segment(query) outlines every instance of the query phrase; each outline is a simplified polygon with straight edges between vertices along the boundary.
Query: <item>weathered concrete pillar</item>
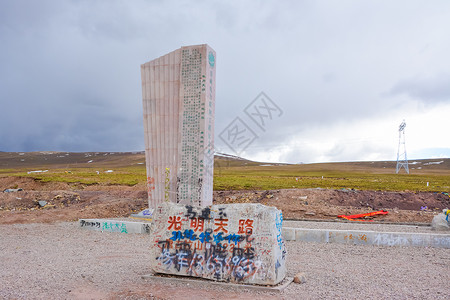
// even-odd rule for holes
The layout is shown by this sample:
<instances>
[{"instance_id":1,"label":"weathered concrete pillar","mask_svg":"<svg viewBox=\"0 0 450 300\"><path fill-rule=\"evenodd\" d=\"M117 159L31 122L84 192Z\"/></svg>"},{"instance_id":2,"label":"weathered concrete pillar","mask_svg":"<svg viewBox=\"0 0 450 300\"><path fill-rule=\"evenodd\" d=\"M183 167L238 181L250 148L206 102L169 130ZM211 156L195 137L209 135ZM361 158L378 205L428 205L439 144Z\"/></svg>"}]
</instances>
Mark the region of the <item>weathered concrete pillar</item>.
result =
<instances>
[{"instance_id":1,"label":"weathered concrete pillar","mask_svg":"<svg viewBox=\"0 0 450 300\"><path fill-rule=\"evenodd\" d=\"M214 127L215 88L215 78L216 56L215 51L207 45L199 45L180 48L161 57L141 65L146 155L147 181L149 207L153 208L165 201L187 205L206 206L212 204L213 169L214 159L213 147Z\"/></svg>"},{"instance_id":2,"label":"weathered concrete pillar","mask_svg":"<svg viewBox=\"0 0 450 300\"><path fill-rule=\"evenodd\" d=\"M155 208L150 234L152 242L151 249L151 267L154 272L186 276L199 277L219 281L253 284L274 285L282 281L286 274L286 249L282 234L282 214L280 210L259 204L242 204L216 205L205 207L184 206L171 203L164 203Z\"/></svg>"}]
</instances>

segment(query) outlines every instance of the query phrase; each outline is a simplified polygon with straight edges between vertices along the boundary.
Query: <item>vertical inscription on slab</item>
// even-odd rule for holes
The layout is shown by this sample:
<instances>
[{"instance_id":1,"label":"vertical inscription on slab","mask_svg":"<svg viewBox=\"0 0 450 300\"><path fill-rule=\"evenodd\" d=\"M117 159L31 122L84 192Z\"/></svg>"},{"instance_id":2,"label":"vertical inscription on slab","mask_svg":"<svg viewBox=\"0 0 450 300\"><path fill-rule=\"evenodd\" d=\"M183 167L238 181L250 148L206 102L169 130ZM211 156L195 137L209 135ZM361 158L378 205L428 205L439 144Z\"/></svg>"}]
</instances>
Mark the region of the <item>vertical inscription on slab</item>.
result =
<instances>
[{"instance_id":1,"label":"vertical inscription on slab","mask_svg":"<svg viewBox=\"0 0 450 300\"><path fill-rule=\"evenodd\" d=\"M203 160L200 162L201 170L204 174L202 184L202 188L204 196L204 200L201 206L212 205L213 183L214 150L214 122L215 100L215 52L211 49L207 47L207 54L206 75L202 75L202 92L206 97L205 104L202 110L206 121L201 123L205 124L204 131L204 139Z\"/></svg>"},{"instance_id":2,"label":"vertical inscription on slab","mask_svg":"<svg viewBox=\"0 0 450 300\"><path fill-rule=\"evenodd\" d=\"M182 96L183 107L181 129L181 165L177 204L186 199L189 203L195 203L195 205L201 205L201 187L203 179L203 172L200 172L201 151L204 145L204 132L201 130L200 121L203 116L202 107L204 110L204 104L201 100L201 81L202 71L201 64L203 59L202 54L197 48L190 49L182 49L181 64Z\"/></svg>"},{"instance_id":3,"label":"vertical inscription on slab","mask_svg":"<svg viewBox=\"0 0 450 300\"><path fill-rule=\"evenodd\" d=\"M177 203L182 203L200 206L211 205L213 170L213 143L215 76L215 56L212 50L207 48L204 52L202 48L182 47L181 60L181 83L180 92L183 110L182 111L182 118L180 126L181 138L181 168L179 173Z\"/></svg>"},{"instance_id":4,"label":"vertical inscription on slab","mask_svg":"<svg viewBox=\"0 0 450 300\"><path fill-rule=\"evenodd\" d=\"M149 206L153 208L164 201L190 205L204 206L212 204L212 190L214 155L213 148L214 114L215 76L215 52L206 45L183 47L159 58L144 64L141 67L143 94L145 136L146 140L146 159Z\"/></svg>"}]
</instances>

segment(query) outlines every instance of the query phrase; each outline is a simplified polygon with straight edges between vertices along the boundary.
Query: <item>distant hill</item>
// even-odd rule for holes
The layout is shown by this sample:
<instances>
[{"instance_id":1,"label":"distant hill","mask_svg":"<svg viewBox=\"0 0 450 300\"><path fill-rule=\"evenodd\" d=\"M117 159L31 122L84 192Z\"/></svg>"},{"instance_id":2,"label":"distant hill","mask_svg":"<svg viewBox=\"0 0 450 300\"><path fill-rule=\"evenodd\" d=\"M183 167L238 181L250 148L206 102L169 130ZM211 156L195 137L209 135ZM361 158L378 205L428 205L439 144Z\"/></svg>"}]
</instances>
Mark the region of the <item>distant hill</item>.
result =
<instances>
[{"instance_id":1,"label":"distant hill","mask_svg":"<svg viewBox=\"0 0 450 300\"><path fill-rule=\"evenodd\" d=\"M39 167L66 168L70 166L71 168L82 167L117 167L134 165L139 164L145 164L145 155L144 151L134 152L64 152L43 151L39 152L6 152L0 153L0 169L9 169Z\"/></svg>"},{"instance_id":2,"label":"distant hill","mask_svg":"<svg viewBox=\"0 0 450 300\"><path fill-rule=\"evenodd\" d=\"M42 151L40 152L0 152L0 169L4 169L59 168L88 168L92 167L105 168L110 168L127 167L135 165L141 165L145 168L145 155L144 151L131 152L64 152ZM222 153L216 153L215 158L215 169L239 167L251 167L267 171L277 168L295 169L301 171L311 171L332 170L377 173L395 173L396 161L375 161L353 162L325 163L303 164L289 164L258 162L248 160L238 156ZM416 174L430 173L450 174L450 158L443 158L441 159L432 159L410 160L409 165L411 173Z\"/></svg>"}]
</instances>

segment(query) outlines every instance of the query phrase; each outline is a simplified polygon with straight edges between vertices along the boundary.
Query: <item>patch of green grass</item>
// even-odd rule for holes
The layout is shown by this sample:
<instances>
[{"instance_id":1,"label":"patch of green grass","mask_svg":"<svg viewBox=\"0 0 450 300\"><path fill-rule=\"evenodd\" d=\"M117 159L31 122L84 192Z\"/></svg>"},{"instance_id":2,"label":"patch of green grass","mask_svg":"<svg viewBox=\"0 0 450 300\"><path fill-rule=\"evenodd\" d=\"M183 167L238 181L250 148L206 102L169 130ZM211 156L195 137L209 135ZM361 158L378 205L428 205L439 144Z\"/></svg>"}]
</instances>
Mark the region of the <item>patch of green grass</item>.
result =
<instances>
[{"instance_id":1,"label":"patch of green grass","mask_svg":"<svg viewBox=\"0 0 450 300\"><path fill-rule=\"evenodd\" d=\"M0 169L0 174L6 174L4 175L15 173L18 171L14 169Z\"/></svg>"},{"instance_id":2,"label":"patch of green grass","mask_svg":"<svg viewBox=\"0 0 450 300\"><path fill-rule=\"evenodd\" d=\"M450 172L446 170L437 172L433 171L409 174L395 174L393 169L381 167L371 169L353 164L357 167L345 163L300 165L258 166L254 164L248 164L244 166L230 163L226 168L223 163L216 165L214 173L214 190L265 190L299 188L322 188L335 189L350 188L362 190L397 191L425 191L446 192L450 191ZM145 184L146 180L146 170L145 165L134 165L132 166L111 168L115 171L111 173L104 173L109 169L96 166L88 168L70 168L70 173L65 169L51 169L47 172L27 174L26 170L0 169L0 176L19 176L28 177L44 182L56 182L77 183L89 185L121 185L132 186L140 183Z\"/></svg>"},{"instance_id":3,"label":"patch of green grass","mask_svg":"<svg viewBox=\"0 0 450 300\"><path fill-rule=\"evenodd\" d=\"M43 182L54 182L77 183L89 185L94 185L98 184L107 185L120 185L133 186L141 182L146 182L146 172L145 167L128 167L126 168L119 168L110 173L104 173L109 169L95 169L97 170L81 168L83 169L73 169L69 172L65 170L53 170L43 173L33 173L29 174L25 172L19 172L10 175L14 176L28 177ZM96 171L100 171L98 175Z\"/></svg>"},{"instance_id":4,"label":"patch of green grass","mask_svg":"<svg viewBox=\"0 0 450 300\"><path fill-rule=\"evenodd\" d=\"M430 175L397 174L357 173L353 172L323 171L319 172L315 171L303 171L287 170L282 167L273 167L271 171L263 170L259 170L253 168L229 168L216 171L214 179L214 190L238 190L255 189L259 190L274 189L303 188L323 188L334 189L351 188L363 190L398 191L450 191L450 175Z\"/></svg>"}]
</instances>

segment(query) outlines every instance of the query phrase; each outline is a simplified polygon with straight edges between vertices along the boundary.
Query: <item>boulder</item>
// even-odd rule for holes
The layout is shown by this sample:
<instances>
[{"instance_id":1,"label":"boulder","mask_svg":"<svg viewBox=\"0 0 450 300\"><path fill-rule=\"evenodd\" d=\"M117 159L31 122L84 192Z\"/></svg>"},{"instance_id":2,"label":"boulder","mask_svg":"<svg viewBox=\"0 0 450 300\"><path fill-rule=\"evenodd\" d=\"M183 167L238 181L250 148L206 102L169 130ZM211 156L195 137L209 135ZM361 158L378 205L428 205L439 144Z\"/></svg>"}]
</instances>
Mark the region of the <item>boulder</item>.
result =
<instances>
[{"instance_id":1,"label":"boulder","mask_svg":"<svg viewBox=\"0 0 450 300\"><path fill-rule=\"evenodd\" d=\"M206 207L195 207L188 205L182 205L166 202L155 208L153 215L153 222L150 233L152 242L151 249L151 268L156 273L160 273L203 278L218 281L249 284L275 285L282 281L286 274L286 249L282 234L282 214L280 210L259 204L232 204L214 205Z\"/></svg>"},{"instance_id":2,"label":"boulder","mask_svg":"<svg viewBox=\"0 0 450 300\"><path fill-rule=\"evenodd\" d=\"M306 276L304 272L300 272L295 275L293 279L294 283L301 284L306 283Z\"/></svg>"},{"instance_id":3,"label":"boulder","mask_svg":"<svg viewBox=\"0 0 450 300\"><path fill-rule=\"evenodd\" d=\"M450 225L446 218L446 214L442 213L435 216L432 221L432 228L433 230L442 231L450 231Z\"/></svg>"}]
</instances>

